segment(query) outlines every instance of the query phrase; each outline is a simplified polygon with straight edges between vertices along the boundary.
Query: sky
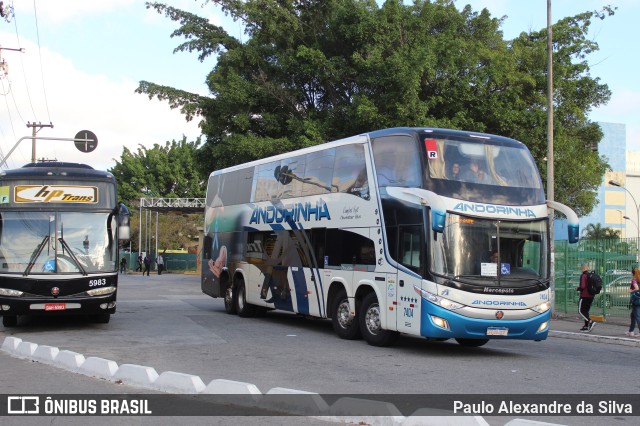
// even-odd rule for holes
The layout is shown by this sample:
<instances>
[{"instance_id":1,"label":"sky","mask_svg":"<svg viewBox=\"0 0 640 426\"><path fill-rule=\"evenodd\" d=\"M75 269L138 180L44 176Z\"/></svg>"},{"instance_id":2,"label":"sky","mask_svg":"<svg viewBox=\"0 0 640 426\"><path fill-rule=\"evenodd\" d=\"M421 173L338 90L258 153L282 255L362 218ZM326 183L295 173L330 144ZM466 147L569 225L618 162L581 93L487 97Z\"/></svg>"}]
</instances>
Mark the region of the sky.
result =
<instances>
[{"instance_id":1,"label":"sky","mask_svg":"<svg viewBox=\"0 0 640 426\"><path fill-rule=\"evenodd\" d=\"M31 0L14 1L15 18L8 23L0 20L0 57L8 66L8 72L0 72L0 152L3 159L16 146L2 168L20 167L31 160L33 153L30 140L17 141L32 134L27 124L53 124L53 128L43 127L38 132L39 137L71 139L81 130L89 130L97 136L99 146L91 153L80 153L70 141L38 140L34 157L87 163L98 169L111 169L121 158L124 145L135 153L140 145L148 148L185 137L192 142L200 135L197 118L189 123L177 110L171 110L166 102L156 101L135 92L141 79L203 95L209 95L205 82L206 75L215 65L215 57L199 62L196 53L172 52L184 39L169 37L178 24L146 7L143 0ZM592 77L598 77L611 88L612 96L609 103L590 112L590 120L626 124L627 150L640 151L640 80L637 76L640 65L639 30L640 0L552 0L552 22L587 11L598 10L607 4L618 8L615 15L602 21L594 19L588 36L599 44L600 50L588 57ZM547 0L454 0L460 10L467 4L477 11L487 8L493 17L504 17L502 29L505 39L514 39L519 33L546 27ZM165 0L166 4L194 13L226 28L228 32L242 40L247 40L240 24L227 17L213 5L200 0ZM23 48L24 52L9 50Z\"/></svg>"}]
</instances>

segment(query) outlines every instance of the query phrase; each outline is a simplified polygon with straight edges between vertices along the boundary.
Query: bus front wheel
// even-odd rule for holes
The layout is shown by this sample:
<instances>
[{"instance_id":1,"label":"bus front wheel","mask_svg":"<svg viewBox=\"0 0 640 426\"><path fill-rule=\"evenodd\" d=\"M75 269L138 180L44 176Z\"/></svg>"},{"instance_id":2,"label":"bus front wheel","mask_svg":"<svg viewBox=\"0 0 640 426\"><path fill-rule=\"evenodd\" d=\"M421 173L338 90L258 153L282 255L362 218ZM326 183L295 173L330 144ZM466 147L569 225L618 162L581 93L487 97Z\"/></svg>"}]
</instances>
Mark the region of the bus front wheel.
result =
<instances>
[{"instance_id":1,"label":"bus front wheel","mask_svg":"<svg viewBox=\"0 0 640 426\"><path fill-rule=\"evenodd\" d=\"M473 339L459 338L454 339L462 346L467 347L479 347L484 345L490 340L488 339Z\"/></svg>"},{"instance_id":2,"label":"bus front wheel","mask_svg":"<svg viewBox=\"0 0 640 426\"><path fill-rule=\"evenodd\" d=\"M8 316L6 315L2 317L3 319L3 326L6 327L13 327L17 325L17 317L16 315L12 315Z\"/></svg>"},{"instance_id":3,"label":"bus front wheel","mask_svg":"<svg viewBox=\"0 0 640 426\"><path fill-rule=\"evenodd\" d=\"M381 329L381 316L380 307L375 293L372 292L366 295L361 306L359 318L360 322L360 328L364 338L370 345L383 347L391 345L397 340L399 333L395 331Z\"/></svg>"},{"instance_id":4,"label":"bus front wheel","mask_svg":"<svg viewBox=\"0 0 640 426\"><path fill-rule=\"evenodd\" d=\"M243 279L238 279L236 283L236 308L237 314L241 317L253 317L256 312L256 306L247 303L246 296L246 291Z\"/></svg>"},{"instance_id":5,"label":"bus front wheel","mask_svg":"<svg viewBox=\"0 0 640 426\"><path fill-rule=\"evenodd\" d=\"M357 317L350 317L350 306L346 291L344 289L340 289L333 299L332 310L332 321L333 329L340 338L350 340L354 340L361 337Z\"/></svg>"}]
</instances>

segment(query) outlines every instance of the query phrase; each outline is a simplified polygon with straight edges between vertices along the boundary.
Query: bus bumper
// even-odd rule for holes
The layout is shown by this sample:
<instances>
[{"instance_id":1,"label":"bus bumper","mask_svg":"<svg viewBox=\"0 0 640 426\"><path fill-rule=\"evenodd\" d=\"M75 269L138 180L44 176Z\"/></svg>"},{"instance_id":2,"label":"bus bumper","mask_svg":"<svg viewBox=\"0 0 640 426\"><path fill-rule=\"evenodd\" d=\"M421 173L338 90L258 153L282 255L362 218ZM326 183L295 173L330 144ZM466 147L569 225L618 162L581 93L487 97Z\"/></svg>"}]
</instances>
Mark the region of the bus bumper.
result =
<instances>
[{"instance_id":1,"label":"bus bumper","mask_svg":"<svg viewBox=\"0 0 640 426\"><path fill-rule=\"evenodd\" d=\"M528 319L518 320L491 320L470 318L445 309L423 300L421 319L421 333L422 337L439 338L491 339L543 340L547 338L551 316L549 311ZM440 319L446 321L444 324Z\"/></svg>"},{"instance_id":2,"label":"bus bumper","mask_svg":"<svg viewBox=\"0 0 640 426\"><path fill-rule=\"evenodd\" d=\"M98 314L113 314L116 310L116 292L105 296L100 296L77 298L56 298L10 297L0 297L0 315L4 316L27 315L75 315Z\"/></svg>"}]
</instances>

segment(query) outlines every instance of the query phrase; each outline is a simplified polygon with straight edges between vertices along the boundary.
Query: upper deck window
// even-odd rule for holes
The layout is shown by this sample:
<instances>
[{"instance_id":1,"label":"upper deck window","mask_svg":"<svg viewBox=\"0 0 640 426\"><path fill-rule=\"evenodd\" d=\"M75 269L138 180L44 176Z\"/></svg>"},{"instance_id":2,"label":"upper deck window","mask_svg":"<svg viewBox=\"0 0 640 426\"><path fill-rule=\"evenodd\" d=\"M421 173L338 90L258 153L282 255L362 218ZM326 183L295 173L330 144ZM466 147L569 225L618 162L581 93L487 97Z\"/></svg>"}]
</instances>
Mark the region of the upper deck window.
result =
<instances>
[{"instance_id":1,"label":"upper deck window","mask_svg":"<svg viewBox=\"0 0 640 426\"><path fill-rule=\"evenodd\" d=\"M421 180L421 174L420 159L414 138L409 136L398 135L396 136L388 136L376 138L373 142L373 151L378 181L378 185L382 187L389 186L412 187L420 187L422 183Z\"/></svg>"},{"instance_id":2,"label":"upper deck window","mask_svg":"<svg viewBox=\"0 0 640 426\"><path fill-rule=\"evenodd\" d=\"M461 140L430 138L424 140L427 151L429 178L444 179L472 183L523 188L541 188L541 182L535 165L531 156L527 150L523 148L493 144L488 141Z\"/></svg>"}]
</instances>

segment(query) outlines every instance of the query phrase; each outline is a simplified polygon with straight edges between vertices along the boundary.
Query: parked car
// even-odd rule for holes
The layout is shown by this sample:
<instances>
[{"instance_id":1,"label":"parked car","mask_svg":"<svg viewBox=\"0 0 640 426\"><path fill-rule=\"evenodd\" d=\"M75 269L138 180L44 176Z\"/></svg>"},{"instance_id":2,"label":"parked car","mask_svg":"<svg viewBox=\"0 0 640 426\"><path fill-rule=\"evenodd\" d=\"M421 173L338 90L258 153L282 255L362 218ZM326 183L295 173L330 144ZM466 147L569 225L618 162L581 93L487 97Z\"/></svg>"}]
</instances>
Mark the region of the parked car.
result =
<instances>
[{"instance_id":1,"label":"parked car","mask_svg":"<svg viewBox=\"0 0 640 426\"><path fill-rule=\"evenodd\" d=\"M628 273L625 275L621 275L617 277L609 283L604 285L601 293L595 296L594 305L600 307L605 306L606 308L621 307L628 308L630 297L628 289L630 288L632 276Z\"/></svg>"}]
</instances>

